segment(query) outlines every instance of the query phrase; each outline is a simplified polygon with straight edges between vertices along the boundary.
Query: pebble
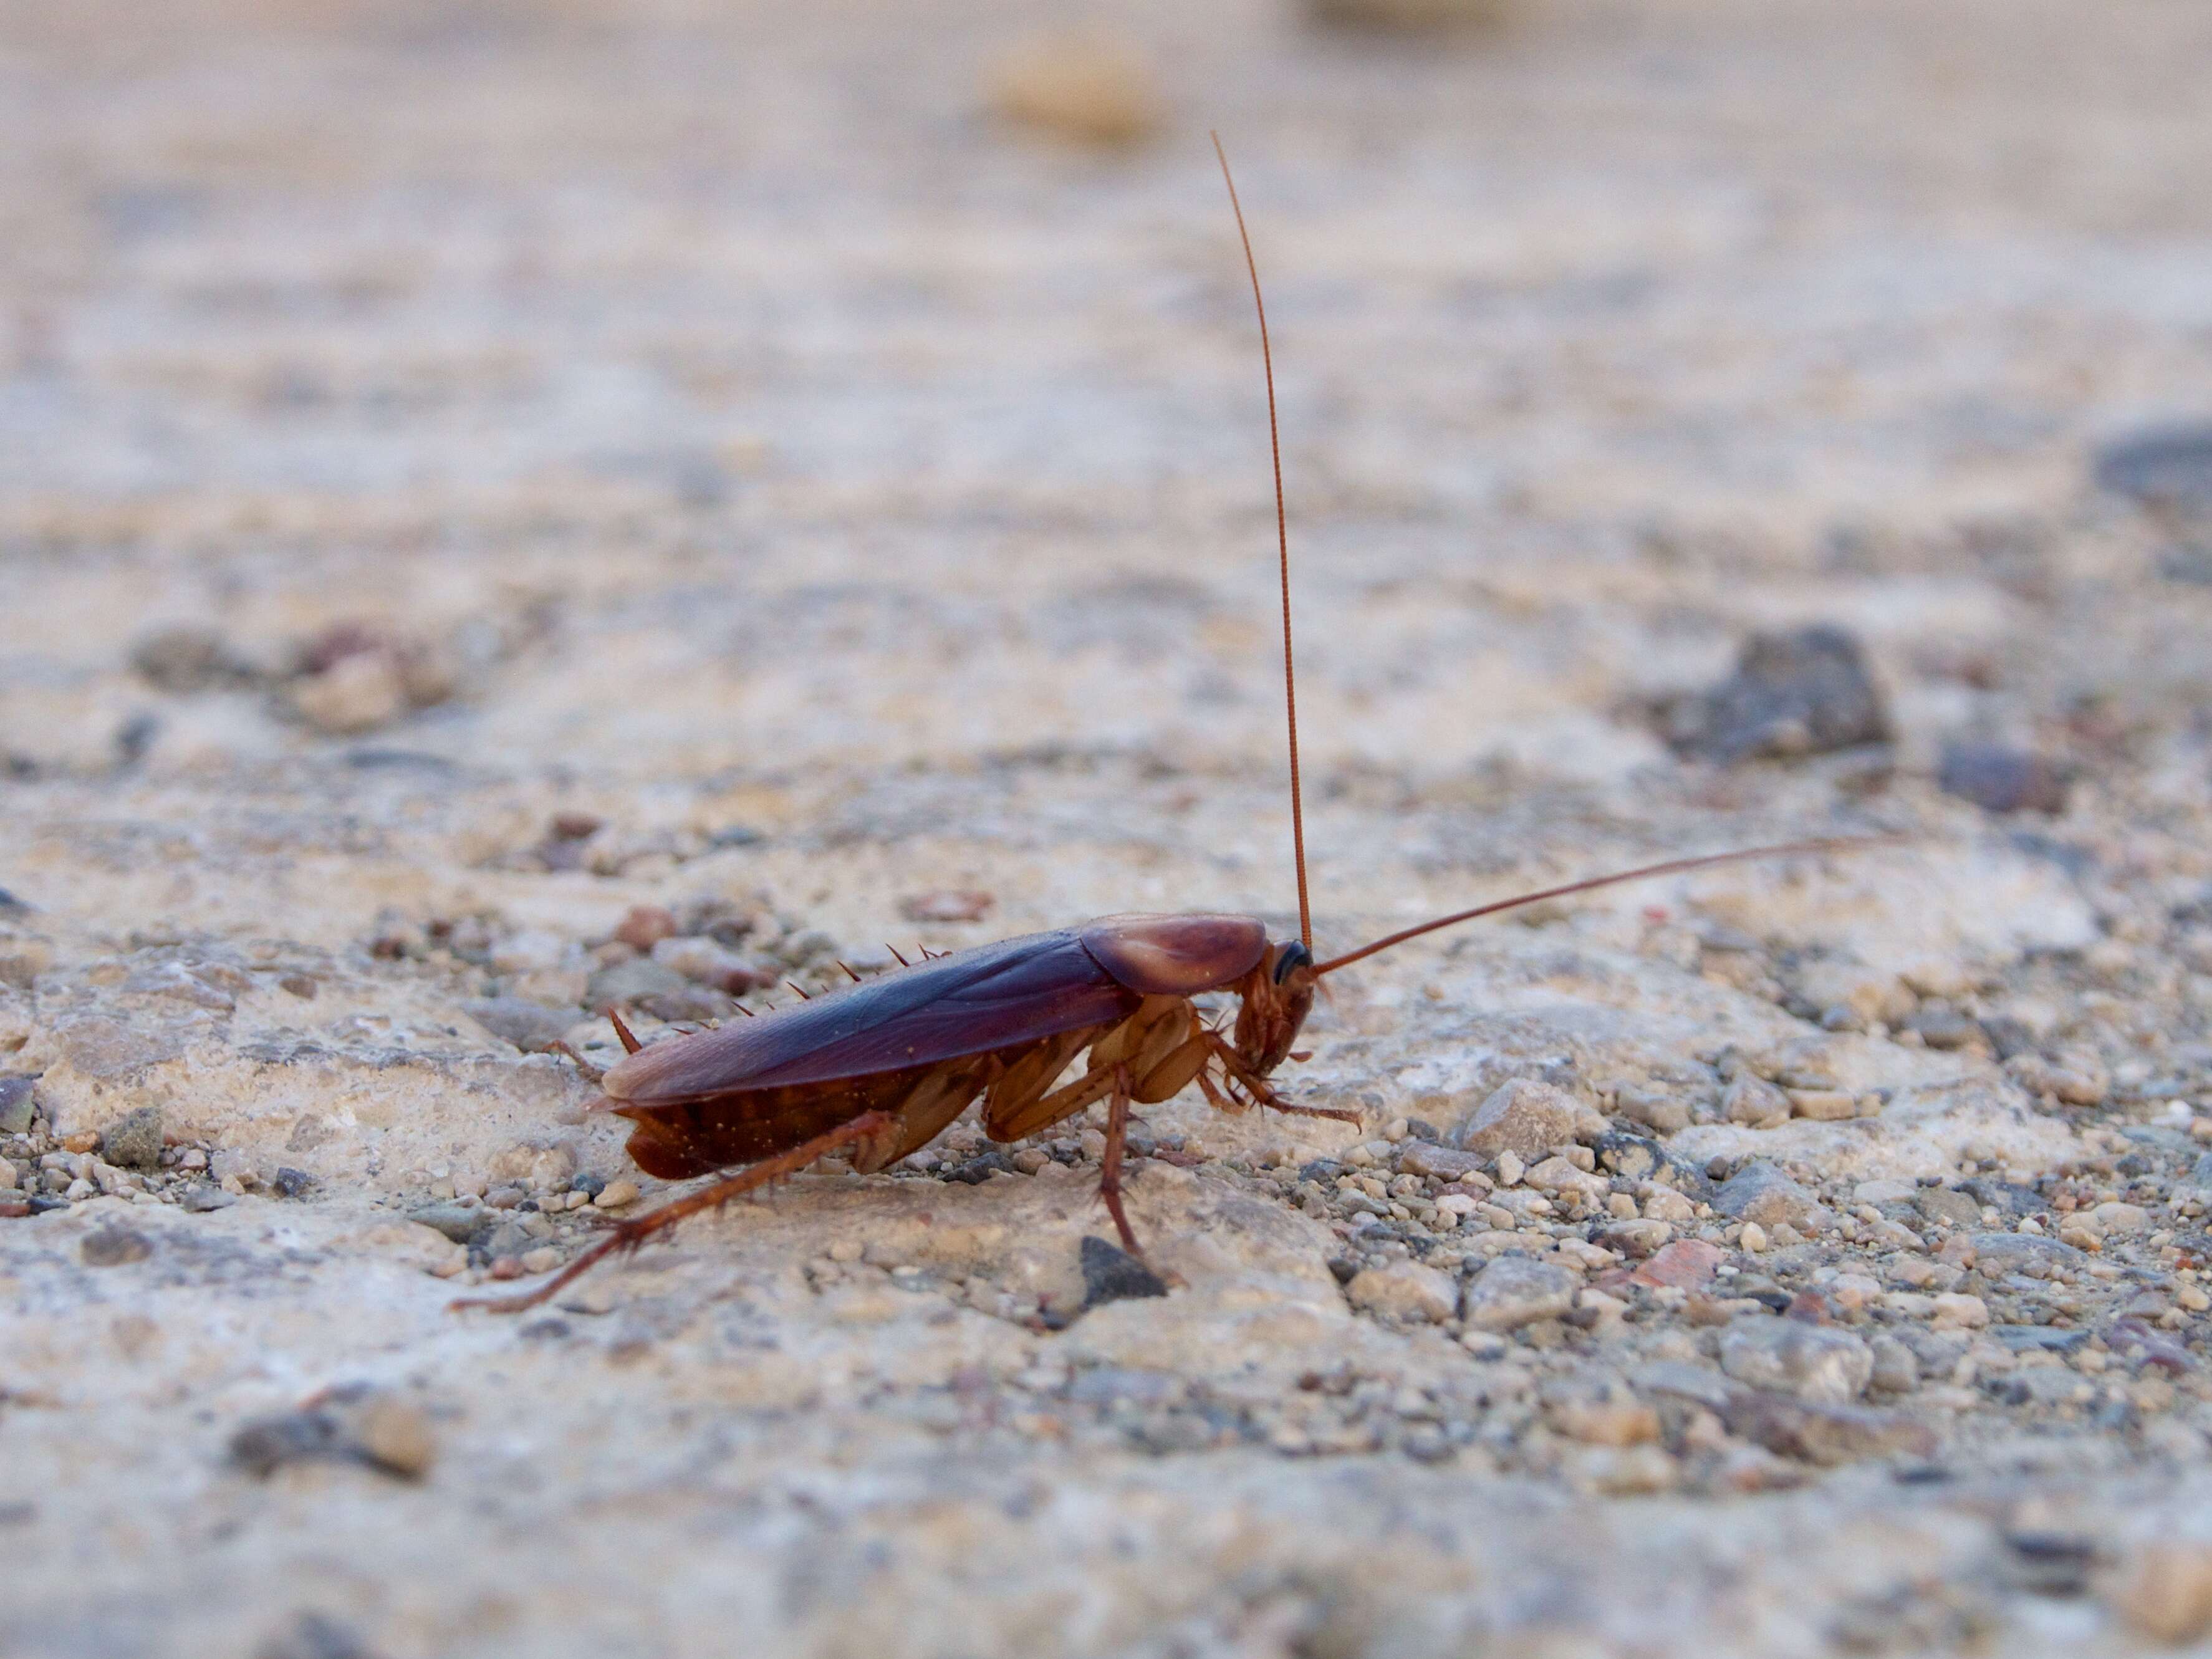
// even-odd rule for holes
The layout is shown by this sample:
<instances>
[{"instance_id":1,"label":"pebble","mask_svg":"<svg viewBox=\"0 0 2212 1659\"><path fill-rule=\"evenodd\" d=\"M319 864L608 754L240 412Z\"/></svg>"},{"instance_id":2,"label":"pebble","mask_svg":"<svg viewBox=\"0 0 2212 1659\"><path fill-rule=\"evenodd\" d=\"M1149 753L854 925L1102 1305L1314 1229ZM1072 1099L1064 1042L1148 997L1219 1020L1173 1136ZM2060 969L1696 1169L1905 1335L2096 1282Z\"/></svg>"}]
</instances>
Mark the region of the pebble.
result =
<instances>
[{"instance_id":1,"label":"pebble","mask_svg":"<svg viewBox=\"0 0 2212 1659\"><path fill-rule=\"evenodd\" d=\"M520 1258L524 1269L528 1273L537 1274L550 1272L560 1264L561 1255L557 1249L550 1246L543 1246L523 1252Z\"/></svg>"},{"instance_id":2,"label":"pebble","mask_svg":"<svg viewBox=\"0 0 2212 1659\"><path fill-rule=\"evenodd\" d=\"M636 1201L640 1195L640 1188L635 1182L626 1178L619 1178L607 1183L592 1200L596 1207L605 1210L619 1209Z\"/></svg>"},{"instance_id":3,"label":"pebble","mask_svg":"<svg viewBox=\"0 0 2212 1659\"><path fill-rule=\"evenodd\" d=\"M1605 1131L1605 1121L1595 1111L1559 1086L1528 1079L1509 1080L1484 1100L1460 1133L1460 1146L1481 1158L1496 1159L1510 1152L1524 1164L1541 1159L1560 1146L1595 1138Z\"/></svg>"},{"instance_id":4,"label":"pebble","mask_svg":"<svg viewBox=\"0 0 2212 1659\"><path fill-rule=\"evenodd\" d=\"M220 1185L211 1182L198 1182L186 1188L179 1199L179 1207L189 1213L205 1213L231 1206L238 1201L237 1196L227 1191Z\"/></svg>"},{"instance_id":5,"label":"pebble","mask_svg":"<svg viewBox=\"0 0 2212 1659\"><path fill-rule=\"evenodd\" d=\"M1729 1084L1721 1097L1721 1113L1724 1121L1755 1127L1775 1127L1789 1120L1792 1110L1790 1097L1777 1085L1748 1073L1742 1073Z\"/></svg>"},{"instance_id":6,"label":"pebble","mask_svg":"<svg viewBox=\"0 0 2212 1659\"><path fill-rule=\"evenodd\" d=\"M2154 505L2197 507L2212 506L2212 423L2179 422L2149 428L2109 442L2099 450L2094 461L2094 475L2099 488Z\"/></svg>"},{"instance_id":7,"label":"pebble","mask_svg":"<svg viewBox=\"0 0 2212 1659\"><path fill-rule=\"evenodd\" d=\"M1711 1283L1720 1265L1727 1260L1726 1253L1716 1245L1700 1239L1683 1239L1667 1244L1638 1266L1631 1275L1631 1282L1650 1288L1674 1287L1686 1290L1702 1289Z\"/></svg>"},{"instance_id":8,"label":"pebble","mask_svg":"<svg viewBox=\"0 0 2212 1659\"><path fill-rule=\"evenodd\" d=\"M1938 785L1946 793L1971 801L1986 811L1998 815L2027 811L2054 815L2065 810L2069 789L2063 774L2049 761L2029 751L1993 743L1963 741L1945 744L1937 770Z\"/></svg>"},{"instance_id":9,"label":"pebble","mask_svg":"<svg viewBox=\"0 0 2212 1659\"><path fill-rule=\"evenodd\" d=\"M561 1040L574 1019L574 1010L559 1011L521 997L502 996L467 1000L461 1010L489 1034L525 1053L544 1053Z\"/></svg>"},{"instance_id":10,"label":"pebble","mask_svg":"<svg viewBox=\"0 0 2212 1659\"><path fill-rule=\"evenodd\" d=\"M1924 1220L1957 1228L1971 1228L1981 1224L1981 1205L1968 1193L1941 1187L1918 1188L1912 1200L1915 1208Z\"/></svg>"},{"instance_id":11,"label":"pebble","mask_svg":"<svg viewBox=\"0 0 2212 1659\"><path fill-rule=\"evenodd\" d=\"M1767 1249L1770 1242L1766 1231L1755 1222L1747 1222L1741 1227L1738 1242L1741 1249L1747 1253L1762 1254Z\"/></svg>"},{"instance_id":12,"label":"pebble","mask_svg":"<svg viewBox=\"0 0 2212 1659\"><path fill-rule=\"evenodd\" d=\"M1079 1261L1085 1290L1085 1308L1094 1308L1120 1300L1164 1297L1169 1292L1165 1282L1144 1261L1103 1238L1085 1235L1079 1246Z\"/></svg>"},{"instance_id":13,"label":"pebble","mask_svg":"<svg viewBox=\"0 0 2212 1659\"><path fill-rule=\"evenodd\" d=\"M1689 1127L1692 1115L1690 1102L1685 1097L1633 1088L1623 1088L1616 1091L1614 1104L1617 1113L1662 1134L1671 1134Z\"/></svg>"},{"instance_id":14,"label":"pebble","mask_svg":"<svg viewBox=\"0 0 2212 1659\"><path fill-rule=\"evenodd\" d=\"M0 1133L18 1135L29 1133L35 1106L33 1078L17 1075L0 1078Z\"/></svg>"},{"instance_id":15,"label":"pebble","mask_svg":"<svg viewBox=\"0 0 2212 1659\"><path fill-rule=\"evenodd\" d=\"M1810 1324L1796 1320L1754 1316L1733 1321L1723 1332L1720 1341L1720 1364L1728 1376L1753 1387L1782 1392L1818 1404L1842 1404L1856 1398L1870 1382L1874 1354L1863 1339L1838 1327Z\"/></svg>"},{"instance_id":16,"label":"pebble","mask_svg":"<svg viewBox=\"0 0 2212 1659\"><path fill-rule=\"evenodd\" d=\"M1824 1232L1832 1229L1836 1218L1811 1193L1770 1163L1756 1159L1743 1167L1718 1189L1712 1200L1713 1208L1721 1214L1768 1228L1784 1222L1807 1232Z\"/></svg>"},{"instance_id":17,"label":"pebble","mask_svg":"<svg viewBox=\"0 0 2212 1659\"><path fill-rule=\"evenodd\" d=\"M0 1158L0 1190L13 1191L18 1187L19 1176L15 1165L5 1158Z\"/></svg>"},{"instance_id":18,"label":"pebble","mask_svg":"<svg viewBox=\"0 0 2212 1659\"><path fill-rule=\"evenodd\" d=\"M100 1139L101 1153L109 1163L123 1167L143 1170L157 1168L163 1146L163 1114L158 1106L146 1106L130 1111L110 1124Z\"/></svg>"},{"instance_id":19,"label":"pebble","mask_svg":"<svg viewBox=\"0 0 2212 1659\"><path fill-rule=\"evenodd\" d=\"M1464 1320L1472 1329L1492 1332L1510 1331L1544 1319L1562 1317L1571 1310L1580 1282L1571 1272L1559 1264L1507 1255L1492 1261L1468 1285L1463 1294Z\"/></svg>"},{"instance_id":20,"label":"pebble","mask_svg":"<svg viewBox=\"0 0 2212 1659\"><path fill-rule=\"evenodd\" d=\"M373 1395L356 1413L348 1437L362 1458L388 1473L410 1480L421 1479L434 1463L437 1449L435 1435L427 1413L412 1404L387 1394Z\"/></svg>"},{"instance_id":21,"label":"pebble","mask_svg":"<svg viewBox=\"0 0 2212 1659\"><path fill-rule=\"evenodd\" d=\"M1485 1160L1476 1153L1415 1140L1401 1149L1397 1166L1406 1173L1446 1181L1455 1181L1480 1170Z\"/></svg>"},{"instance_id":22,"label":"pebble","mask_svg":"<svg viewBox=\"0 0 2212 1659\"><path fill-rule=\"evenodd\" d=\"M1012 48L1000 59L992 77L990 100L1001 117L1061 141L1103 149L1128 149L1156 135L1165 121L1164 106L1150 67L1133 48L1112 37L1079 33L1058 33L1034 38ZM992 902L989 894L934 894L908 901L909 920L973 921ZM946 900L980 899L948 915Z\"/></svg>"},{"instance_id":23,"label":"pebble","mask_svg":"<svg viewBox=\"0 0 2212 1659\"><path fill-rule=\"evenodd\" d=\"M1847 1091L1830 1090L1798 1089L1786 1091L1790 1103L1796 1117L1813 1121L1832 1121L1849 1120L1858 1115L1857 1097Z\"/></svg>"},{"instance_id":24,"label":"pebble","mask_svg":"<svg viewBox=\"0 0 2212 1659\"><path fill-rule=\"evenodd\" d=\"M1355 1309L1410 1322L1442 1322L1453 1317L1458 1310L1458 1286L1454 1279L1434 1268L1410 1261L1396 1261L1358 1272L1346 1288L1347 1298Z\"/></svg>"},{"instance_id":25,"label":"pebble","mask_svg":"<svg viewBox=\"0 0 2212 1659\"><path fill-rule=\"evenodd\" d=\"M1990 1311L1984 1300L1978 1296L1947 1291L1933 1296L1933 1323L1938 1328L1980 1328L1990 1324Z\"/></svg>"},{"instance_id":26,"label":"pebble","mask_svg":"<svg viewBox=\"0 0 2212 1659\"><path fill-rule=\"evenodd\" d=\"M2150 1541L2136 1548L2107 1590L2108 1603L2124 1623L2141 1634L2166 1644L2178 1644L2212 1635L2212 1543L2193 1540L2173 1539Z\"/></svg>"},{"instance_id":27,"label":"pebble","mask_svg":"<svg viewBox=\"0 0 2212 1659\"><path fill-rule=\"evenodd\" d=\"M430 1228L457 1243L467 1243L487 1222L486 1212L483 1207L442 1202L409 1211L410 1220Z\"/></svg>"},{"instance_id":28,"label":"pebble","mask_svg":"<svg viewBox=\"0 0 2212 1659\"><path fill-rule=\"evenodd\" d=\"M1887 740L1890 734L1889 719L1856 637L1839 626L1816 625L1787 632L1755 634L1746 642L1732 676L1703 693L1678 699L1662 714L1662 736L1679 752L1728 765L1759 758L1791 758Z\"/></svg>"},{"instance_id":29,"label":"pebble","mask_svg":"<svg viewBox=\"0 0 2212 1659\"><path fill-rule=\"evenodd\" d=\"M1892 1393L1906 1393L1918 1387L1919 1379L1918 1360L1910 1347L1897 1337L1885 1334L1875 1336L1869 1344L1872 1362L1869 1382L1869 1388Z\"/></svg>"}]
</instances>

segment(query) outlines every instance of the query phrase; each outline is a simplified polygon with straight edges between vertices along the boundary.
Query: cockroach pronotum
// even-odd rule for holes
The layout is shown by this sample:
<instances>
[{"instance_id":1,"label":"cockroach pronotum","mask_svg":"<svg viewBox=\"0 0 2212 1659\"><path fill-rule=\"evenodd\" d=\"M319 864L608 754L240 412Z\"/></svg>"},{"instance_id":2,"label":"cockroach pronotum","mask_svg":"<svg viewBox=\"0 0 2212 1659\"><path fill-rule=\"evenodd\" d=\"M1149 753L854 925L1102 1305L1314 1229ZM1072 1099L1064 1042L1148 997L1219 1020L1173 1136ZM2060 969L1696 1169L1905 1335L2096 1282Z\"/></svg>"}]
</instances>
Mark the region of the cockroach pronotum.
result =
<instances>
[{"instance_id":1,"label":"cockroach pronotum","mask_svg":"<svg viewBox=\"0 0 2212 1659\"><path fill-rule=\"evenodd\" d=\"M645 1047L612 1015L627 1054L599 1079L605 1109L634 1121L627 1152L645 1173L675 1180L744 1167L642 1216L623 1221L544 1284L517 1296L456 1303L512 1313L541 1304L604 1258L841 1150L858 1173L874 1173L928 1144L980 1097L984 1134L1002 1144L1034 1135L1103 1100L1109 1103L1099 1193L1127 1250L1142 1255L1121 1202L1121 1167L1131 1105L1164 1103L1194 1083L1213 1108L1233 1112L1256 1107L1358 1123L1358 1113L1286 1102L1269 1081L1294 1045L1324 976L1417 937L1464 921L1557 897L1735 860L1832 851L1868 844L1862 839L1820 839L1674 860L1493 901L1417 924L1325 961L1315 957L1306 867L1296 715L1287 538L1272 356L1255 262L1224 152L1213 140L1240 235L1259 320L1276 496L1292 841L1300 921L1297 939L1272 942L1261 918L1226 914L1123 915L931 957L753 1017ZM1229 1035L1208 1020L1193 999L1224 992L1240 1004ZM1079 1055L1085 1058L1079 1076L1059 1082Z\"/></svg>"}]
</instances>

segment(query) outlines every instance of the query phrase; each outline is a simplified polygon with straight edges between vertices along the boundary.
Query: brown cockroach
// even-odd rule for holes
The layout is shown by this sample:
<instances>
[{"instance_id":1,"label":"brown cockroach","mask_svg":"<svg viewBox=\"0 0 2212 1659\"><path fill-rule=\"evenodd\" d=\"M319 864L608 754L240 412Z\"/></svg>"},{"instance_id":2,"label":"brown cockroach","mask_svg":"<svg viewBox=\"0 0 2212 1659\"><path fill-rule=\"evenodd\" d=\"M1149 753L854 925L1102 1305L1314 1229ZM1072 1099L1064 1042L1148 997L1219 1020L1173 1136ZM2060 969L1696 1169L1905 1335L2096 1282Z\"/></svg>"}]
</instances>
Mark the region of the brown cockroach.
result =
<instances>
[{"instance_id":1,"label":"brown cockroach","mask_svg":"<svg viewBox=\"0 0 2212 1659\"><path fill-rule=\"evenodd\" d=\"M1464 921L1555 897L1744 859L1839 850L1864 841L1826 839L1678 859L1493 901L1410 927L1326 961L1313 953L1297 736L1286 525L1271 352L1255 263L1227 162L1214 140L1240 234L1259 320L1274 472L1298 938L1272 942L1261 919L1228 914L1124 915L942 955L721 1026L642 1048L614 1015L627 1054L599 1079L606 1109L634 1121L627 1152L645 1173L672 1181L744 1167L648 1213L622 1222L544 1284L517 1296L455 1304L514 1312L541 1304L605 1257L842 1150L859 1173L875 1173L929 1143L980 1097L983 1133L1001 1144L1032 1136L1103 1100L1109 1104L1099 1194L1127 1250L1142 1255L1121 1202L1121 1170L1130 1107L1164 1102L1194 1083L1214 1108L1237 1112L1255 1107L1358 1123L1358 1113L1286 1102L1269 1081L1294 1045L1324 976L1413 938ZM1224 1036L1193 1000L1216 992L1238 999L1233 1029ZM1081 1074L1054 1087L1080 1054Z\"/></svg>"}]
</instances>

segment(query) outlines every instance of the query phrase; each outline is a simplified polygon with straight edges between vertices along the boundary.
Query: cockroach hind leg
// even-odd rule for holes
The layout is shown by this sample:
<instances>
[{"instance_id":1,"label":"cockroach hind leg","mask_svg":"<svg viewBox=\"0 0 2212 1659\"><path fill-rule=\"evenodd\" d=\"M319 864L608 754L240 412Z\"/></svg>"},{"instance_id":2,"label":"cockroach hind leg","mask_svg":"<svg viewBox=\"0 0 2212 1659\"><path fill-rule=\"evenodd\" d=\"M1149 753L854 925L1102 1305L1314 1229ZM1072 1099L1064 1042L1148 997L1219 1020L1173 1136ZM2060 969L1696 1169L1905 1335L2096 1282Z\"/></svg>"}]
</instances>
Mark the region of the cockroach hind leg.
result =
<instances>
[{"instance_id":1,"label":"cockroach hind leg","mask_svg":"<svg viewBox=\"0 0 2212 1659\"><path fill-rule=\"evenodd\" d=\"M627 1054L637 1054L643 1046L629 1028L616 1008L610 1006L605 1010L605 1016L611 1022Z\"/></svg>"},{"instance_id":2,"label":"cockroach hind leg","mask_svg":"<svg viewBox=\"0 0 2212 1659\"><path fill-rule=\"evenodd\" d=\"M605 1075L605 1069L587 1060L563 1040L556 1039L546 1045L544 1052L559 1054L569 1060L586 1082L598 1085Z\"/></svg>"}]
</instances>

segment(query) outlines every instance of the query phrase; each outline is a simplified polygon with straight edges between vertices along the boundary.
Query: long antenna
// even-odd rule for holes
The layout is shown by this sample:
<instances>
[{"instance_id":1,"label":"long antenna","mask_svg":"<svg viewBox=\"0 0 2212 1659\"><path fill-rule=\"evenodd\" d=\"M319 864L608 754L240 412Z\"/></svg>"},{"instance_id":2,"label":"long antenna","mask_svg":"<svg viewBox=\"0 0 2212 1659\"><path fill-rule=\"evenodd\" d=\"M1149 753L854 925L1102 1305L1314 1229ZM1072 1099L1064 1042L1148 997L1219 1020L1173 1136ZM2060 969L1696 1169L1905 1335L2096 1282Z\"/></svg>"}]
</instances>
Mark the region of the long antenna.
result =
<instances>
[{"instance_id":1,"label":"long antenna","mask_svg":"<svg viewBox=\"0 0 2212 1659\"><path fill-rule=\"evenodd\" d=\"M1746 860L1853 850L1896 843L1899 837L1875 836L1816 839L1680 859L1571 883L1490 902L1403 929L1346 954L1316 965L1316 975L1328 974L1426 933L1464 921L1550 899L1633 881Z\"/></svg>"},{"instance_id":2,"label":"long antenna","mask_svg":"<svg viewBox=\"0 0 2212 1659\"><path fill-rule=\"evenodd\" d=\"M1302 796L1296 709L1286 520L1277 409L1267 327L1256 264L1231 170L1217 131L1210 133L1229 192L1248 266L1258 317L1267 396L1271 449L1277 510L1292 826L1302 945L1310 957L1313 939L1303 823Z\"/></svg>"}]
</instances>

